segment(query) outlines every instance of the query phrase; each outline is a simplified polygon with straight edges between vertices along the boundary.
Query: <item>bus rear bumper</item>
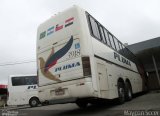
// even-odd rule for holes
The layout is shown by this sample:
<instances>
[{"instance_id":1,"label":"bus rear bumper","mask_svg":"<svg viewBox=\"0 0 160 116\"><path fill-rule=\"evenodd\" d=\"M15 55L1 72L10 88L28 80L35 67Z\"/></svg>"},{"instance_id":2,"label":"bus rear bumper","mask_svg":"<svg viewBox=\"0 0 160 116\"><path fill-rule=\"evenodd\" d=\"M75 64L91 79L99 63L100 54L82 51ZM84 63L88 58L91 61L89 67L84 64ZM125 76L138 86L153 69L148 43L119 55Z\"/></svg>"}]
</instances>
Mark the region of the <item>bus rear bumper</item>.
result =
<instances>
[{"instance_id":1,"label":"bus rear bumper","mask_svg":"<svg viewBox=\"0 0 160 116\"><path fill-rule=\"evenodd\" d=\"M70 85L64 86L62 86L58 88L52 88L44 89L43 91L39 91L39 98L41 102L50 101L57 103L59 100L59 104L62 100L62 102L73 102L77 99L82 98L94 97L98 97L97 92L94 92L92 85L92 82L84 82L82 83L78 83Z\"/></svg>"}]
</instances>

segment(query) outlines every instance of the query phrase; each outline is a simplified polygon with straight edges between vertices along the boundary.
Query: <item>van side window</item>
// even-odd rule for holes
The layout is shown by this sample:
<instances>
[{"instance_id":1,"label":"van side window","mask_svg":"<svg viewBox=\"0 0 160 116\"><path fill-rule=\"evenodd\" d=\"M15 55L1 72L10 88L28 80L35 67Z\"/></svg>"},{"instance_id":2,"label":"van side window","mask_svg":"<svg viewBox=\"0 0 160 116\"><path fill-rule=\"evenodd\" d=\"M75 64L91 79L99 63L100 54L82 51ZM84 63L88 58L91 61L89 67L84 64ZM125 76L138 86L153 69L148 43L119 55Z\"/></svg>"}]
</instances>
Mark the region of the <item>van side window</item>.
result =
<instances>
[{"instance_id":1,"label":"van side window","mask_svg":"<svg viewBox=\"0 0 160 116\"><path fill-rule=\"evenodd\" d=\"M26 85L30 85L37 84L37 77L35 76L24 76L22 77L13 77L11 78L12 82L12 86L17 86Z\"/></svg>"}]
</instances>

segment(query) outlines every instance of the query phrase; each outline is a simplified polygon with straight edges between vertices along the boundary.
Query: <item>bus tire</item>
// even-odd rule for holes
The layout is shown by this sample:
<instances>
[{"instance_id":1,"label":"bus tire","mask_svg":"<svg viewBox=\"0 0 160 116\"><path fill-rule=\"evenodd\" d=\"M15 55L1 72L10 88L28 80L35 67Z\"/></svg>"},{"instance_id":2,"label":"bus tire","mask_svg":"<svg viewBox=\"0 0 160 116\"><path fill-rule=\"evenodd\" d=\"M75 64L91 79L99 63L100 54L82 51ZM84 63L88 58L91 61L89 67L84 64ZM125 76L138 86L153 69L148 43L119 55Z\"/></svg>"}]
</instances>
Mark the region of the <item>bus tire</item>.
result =
<instances>
[{"instance_id":1,"label":"bus tire","mask_svg":"<svg viewBox=\"0 0 160 116\"><path fill-rule=\"evenodd\" d=\"M123 104L125 101L125 87L123 82L118 82L118 86L117 84L118 90L118 104Z\"/></svg>"},{"instance_id":2,"label":"bus tire","mask_svg":"<svg viewBox=\"0 0 160 116\"><path fill-rule=\"evenodd\" d=\"M125 94L126 101L128 101L132 100L133 95L132 90L131 84L128 82L126 82L125 87L126 85L125 90L126 96Z\"/></svg>"},{"instance_id":3,"label":"bus tire","mask_svg":"<svg viewBox=\"0 0 160 116\"><path fill-rule=\"evenodd\" d=\"M84 109L87 107L88 103L88 102L80 100L77 100L76 103L79 108Z\"/></svg>"},{"instance_id":4,"label":"bus tire","mask_svg":"<svg viewBox=\"0 0 160 116\"><path fill-rule=\"evenodd\" d=\"M39 103L39 99L35 97L31 98L29 101L29 105L32 107L37 107Z\"/></svg>"}]
</instances>

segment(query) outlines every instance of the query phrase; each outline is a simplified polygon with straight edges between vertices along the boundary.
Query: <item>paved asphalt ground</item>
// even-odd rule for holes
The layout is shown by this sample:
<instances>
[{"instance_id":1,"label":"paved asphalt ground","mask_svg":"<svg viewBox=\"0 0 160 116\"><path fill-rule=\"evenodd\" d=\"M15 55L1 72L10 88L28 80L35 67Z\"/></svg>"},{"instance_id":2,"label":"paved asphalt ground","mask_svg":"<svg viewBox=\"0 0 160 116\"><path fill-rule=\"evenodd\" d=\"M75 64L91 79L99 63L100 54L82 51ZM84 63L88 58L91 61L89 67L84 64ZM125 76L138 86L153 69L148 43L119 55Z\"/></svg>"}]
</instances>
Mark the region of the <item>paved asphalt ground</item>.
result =
<instances>
[{"instance_id":1,"label":"paved asphalt ground","mask_svg":"<svg viewBox=\"0 0 160 116\"><path fill-rule=\"evenodd\" d=\"M18 114L18 116L125 116L123 115L130 116L160 116L160 92L156 91L145 94L139 95L138 95L131 101L125 102L125 103L121 105L117 105L113 102L108 102L104 104L98 105L90 105L85 109L80 109L77 105L73 103L63 104L50 105L46 106L41 106L33 108L27 107L9 108L4 108L8 110L1 109L0 115L7 116L3 114L7 112L9 112L8 113L17 115L15 114Z\"/></svg>"}]
</instances>

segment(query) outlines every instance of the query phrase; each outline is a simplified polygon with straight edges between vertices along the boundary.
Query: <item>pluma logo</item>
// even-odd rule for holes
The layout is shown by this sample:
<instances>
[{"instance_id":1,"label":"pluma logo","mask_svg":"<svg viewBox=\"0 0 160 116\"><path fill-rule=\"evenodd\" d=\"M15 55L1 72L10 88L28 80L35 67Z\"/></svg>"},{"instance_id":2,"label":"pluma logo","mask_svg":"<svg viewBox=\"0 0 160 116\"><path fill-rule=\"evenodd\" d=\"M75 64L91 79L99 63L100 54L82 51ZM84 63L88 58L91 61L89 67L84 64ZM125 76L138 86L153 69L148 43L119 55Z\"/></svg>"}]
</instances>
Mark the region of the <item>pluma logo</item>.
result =
<instances>
[{"instance_id":1,"label":"pluma logo","mask_svg":"<svg viewBox=\"0 0 160 116\"><path fill-rule=\"evenodd\" d=\"M46 61L41 57L39 58L40 62L41 71L44 76L49 79L56 81L62 81L53 74L48 70L53 67L57 62L60 58L61 58L68 52L71 47L73 43L73 37L72 35L69 41L68 41L66 45L55 53L54 52L54 48L52 48L52 50L47 60Z\"/></svg>"}]
</instances>

